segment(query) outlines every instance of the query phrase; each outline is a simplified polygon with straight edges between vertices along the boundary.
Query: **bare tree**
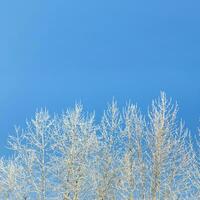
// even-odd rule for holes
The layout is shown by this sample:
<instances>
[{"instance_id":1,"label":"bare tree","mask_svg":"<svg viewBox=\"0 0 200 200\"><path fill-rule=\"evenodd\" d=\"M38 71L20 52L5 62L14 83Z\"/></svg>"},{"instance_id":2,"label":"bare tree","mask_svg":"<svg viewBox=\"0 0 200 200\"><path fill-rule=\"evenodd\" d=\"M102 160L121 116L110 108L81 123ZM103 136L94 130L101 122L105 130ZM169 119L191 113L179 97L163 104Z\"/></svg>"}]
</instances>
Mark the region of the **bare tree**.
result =
<instances>
[{"instance_id":1,"label":"bare tree","mask_svg":"<svg viewBox=\"0 0 200 200\"><path fill-rule=\"evenodd\" d=\"M47 199L47 194L51 195L50 194L49 189L50 189L50 185L49 181L50 177L50 164L51 160L50 151L51 140L52 128L54 120L50 119L49 113L45 110L40 110L42 111L36 113L35 119L31 120L31 122L27 122L27 128L24 130L17 129L17 137L10 137L9 143L10 147L14 150L18 158L23 169L25 178L25 182L32 192L29 194L29 198L33 197L38 199L43 200Z\"/></svg>"},{"instance_id":2,"label":"bare tree","mask_svg":"<svg viewBox=\"0 0 200 200\"><path fill-rule=\"evenodd\" d=\"M53 174L55 175L54 184L55 188L57 188L58 197L64 200L88 199L91 194L92 185L90 179L90 164L95 148L97 148L96 130L96 126L94 124L94 115L83 116L83 107L77 104L73 110L69 110L62 115L61 117L57 117L56 122L54 128L53 143L52 148L54 152L54 170Z\"/></svg>"},{"instance_id":3,"label":"bare tree","mask_svg":"<svg viewBox=\"0 0 200 200\"><path fill-rule=\"evenodd\" d=\"M189 152L191 152L191 156L195 159L192 160L194 160L192 164L193 168L191 172L191 176L192 182L195 186L197 198L199 199L200 197L200 129L198 129L198 131L194 138L191 137L190 141L192 141L192 138L193 140L194 141L189 143L190 150L191 149L193 149ZM193 144L195 145L192 145Z\"/></svg>"},{"instance_id":4,"label":"bare tree","mask_svg":"<svg viewBox=\"0 0 200 200\"><path fill-rule=\"evenodd\" d=\"M95 167L96 167L94 176L96 191L96 199L101 200L114 199L118 196L121 196L121 192L118 187L120 182L121 174L120 168L122 165L120 154L120 141L121 117L120 112L118 108L115 100L113 100L112 104L108 105L108 107L103 116L101 122L99 130L99 147L95 162Z\"/></svg>"},{"instance_id":5,"label":"bare tree","mask_svg":"<svg viewBox=\"0 0 200 200\"><path fill-rule=\"evenodd\" d=\"M1 199L12 200L18 200L16 199L26 200L27 198L27 192L26 194L27 185L25 188L23 182L23 169L18 162L18 160L14 158L15 159L4 160L6 159L1 159L0 162L0 197Z\"/></svg>"},{"instance_id":6,"label":"bare tree","mask_svg":"<svg viewBox=\"0 0 200 200\"><path fill-rule=\"evenodd\" d=\"M134 200L138 199L149 200L155 200L168 199L172 200L185 199L199 199L200 195L200 163L199 154L200 144L199 136L195 139L192 135L185 127L183 123L177 119L177 115L178 107L162 92L160 98L154 100L146 118L135 104L129 103L120 111L115 100L107 107L99 124L95 120L94 114L84 113L82 105L75 105L74 109L68 110L61 115L55 115L51 117L46 110L42 110L36 113L35 119L28 122L25 129L16 129L16 136L10 136L9 141L9 145L14 152L14 156L10 159L0 159L0 198L10 200L12 199L27 200L37 199L42 200L52 199L71 200L84 200L88 199L107 200Z\"/></svg>"},{"instance_id":7,"label":"bare tree","mask_svg":"<svg viewBox=\"0 0 200 200\"><path fill-rule=\"evenodd\" d=\"M149 118L150 120L148 128L148 149L150 153L150 159L151 163L150 167L151 173L150 179L151 189L150 194L150 198L155 199L190 199L191 189L192 185L190 181L190 176L192 159L189 154L186 142L189 134L187 129L184 128L183 124L178 122L176 118L177 114L177 105L171 104L171 100L167 100L165 93L161 93L161 98L157 101L153 101L151 110L149 114Z\"/></svg>"},{"instance_id":8,"label":"bare tree","mask_svg":"<svg viewBox=\"0 0 200 200\"><path fill-rule=\"evenodd\" d=\"M125 187L124 190L126 198L132 200L136 194L138 199L146 199L148 185L147 182L148 179L147 168L149 168L149 161L147 149L147 143L145 135L146 131L145 126L145 121L143 117L138 109L136 105L129 103L125 109L124 108L123 116L124 128L122 133L123 137L124 152L123 159L123 166L122 170L123 174L123 183Z\"/></svg>"}]
</instances>

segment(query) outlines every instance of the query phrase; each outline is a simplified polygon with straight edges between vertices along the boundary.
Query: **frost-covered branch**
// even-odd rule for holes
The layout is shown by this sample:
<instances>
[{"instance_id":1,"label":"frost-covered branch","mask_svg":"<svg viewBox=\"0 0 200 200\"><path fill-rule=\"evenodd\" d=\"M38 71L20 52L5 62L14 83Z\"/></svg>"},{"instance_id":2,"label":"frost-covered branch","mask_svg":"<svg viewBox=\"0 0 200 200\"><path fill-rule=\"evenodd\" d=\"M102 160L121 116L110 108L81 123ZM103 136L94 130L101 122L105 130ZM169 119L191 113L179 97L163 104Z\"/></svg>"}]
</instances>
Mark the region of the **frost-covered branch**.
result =
<instances>
[{"instance_id":1,"label":"frost-covered branch","mask_svg":"<svg viewBox=\"0 0 200 200\"><path fill-rule=\"evenodd\" d=\"M166 97L165 93L161 93L161 97L153 101L147 116L141 113L137 105L129 103L121 110L114 99L108 106L99 122L95 120L95 115L84 112L82 105L76 105L62 114L51 116L46 109L36 112L35 118L27 122L25 129L16 128L16 134L9 137L9 147L13 150L14 154L11 158L4 158L0 159L0 199L11 200L50 200L96 200L134 200L138 199L145 200L154 200L199 199L200 195L200 159L199 155L200 149L200 139L199 134L195 137L185 128L184 123L177 118L178 106Z\"/></svg>"}]
</instances>

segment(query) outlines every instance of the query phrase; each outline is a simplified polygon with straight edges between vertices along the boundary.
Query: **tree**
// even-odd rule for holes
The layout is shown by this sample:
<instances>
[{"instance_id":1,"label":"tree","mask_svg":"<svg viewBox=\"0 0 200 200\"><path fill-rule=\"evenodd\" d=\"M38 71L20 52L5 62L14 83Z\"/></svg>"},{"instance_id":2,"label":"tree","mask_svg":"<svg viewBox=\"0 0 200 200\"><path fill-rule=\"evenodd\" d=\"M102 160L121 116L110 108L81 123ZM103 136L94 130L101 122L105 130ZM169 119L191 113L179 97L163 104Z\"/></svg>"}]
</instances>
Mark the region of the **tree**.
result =
<instances>
[{"instance_id":1,"label":"tree","mask_svg":"<svg viewBox=\"0 0 200 200\"><path fill-rule=\"evenodd\" d=\"M97 147L96 131L96 127L94 124L94 116L93 114L86 116L83 115L83 107L80 105L76 105L74 109L66 112L60 117L56 118L54 127L53 142L52 149L54 153L53 156L53 172L54 180L53 184L57 194L57 198L65 200L87 199L92 195L91 188L94 186L91 184L89 173L90 175L90 163L95 150Z\"/></svg>"},{"instance_id":2,"label":"tree","mask_svg":"<svg viewBox=\"0 0 200 200\"><path fill-rule=\"evenodd\" d=\"M24 182L30 189L30 192L26 198L35 198L41 200L46 200L50 192L50 180L51 176L50 172L51 154L50 156L51 151L50 147L52 143L51 141L52 133L53 135L52 129L54 121L55 120L51 119L47 111L46 110L42 110L36 113L35 119L31 120L31 122L27 122L27 128L24 130L17 129L17 136L15 137L11 136L9 142L10 147L14 150L18 160L23 170L24 178L23 176Z\"/></svg>"},{"instance_id":3,"label":"tree","mask_svg":"<svg viewBox=\"0 0 200 200\"><path fill-rule=\"evenodd\" d=\"M182 123L179 124L176 119L177 113L177 105L172 105L170 100L168 101L165 94L161 92L161 98L157 101L153 101L152 105L152 109L149 115L150 122L148 128L148 146L151 164L149 170L150 168L150 179L151 191L150 191L152 199L185 199L190 198L192 187L190 180L191 165L193 161L190 156L190 152L187 147L187 139L189 135L188 130L184 128Z\"/></svg>"},{"instance_id":4,"label":"tree","mask_svg":"<svg viewBox=\"0 0 200 200\"><path fill-rule=\"evenodd\" d=\"M191 150L192 148L191 155L194 159L193 158L194 162L191 164L193 164L193 168L191 178L195 187L198 197L200 197L200 155L199 157L200 153L200 129L198 129L198 131L194 138L192 138L196 140L194 141L193 142L194 145L192 145L192 143L189 144Z\"/></svg>"},{"instance_id":5,"label":"tree","mask_svg":"<svg viewBox=\"0 0 200 200\"><path fill-rule=\"evenodd\" d=\"M177 119L178 107L162 92L160 98L152 102L152 104L147 116L142 114L137 105L130 103L120 110L115 99L107 107L99 123L95 121L95 115L91 114L85 113L82 105L75 105L74 109L68 110L60 115L50 116L46 109L36 112L35 119L28 122L25 129L16 128L16 135L9 138L9 146L14 152L13 158L5 158L0 160L0 198L10 200L12 199L27 200L37 199L42 200L53 199L60 200L84 200L88 199L107 200L126 200L147 199L155 200L168 199L172 200L185 199L196 199L200 198L200 164L199 154L200 144L199 136L195 138L192 135L182 122Z\"/></svg>"},{"instance_id":6,"label":"tree","mask_svg":"<svg viewBox=\"0 0 200 200\"><path fill-rule=\"evenodd\" d=\"M112 104L108 105L108 107L103 116L99 128L99 141L98 139L99 146L94 165L95 165L94 182L96 189L96 199L101 200L111 199L115 199L117 196L121 196L121 192L118 186L119 186L121 175L120 167L122 166L121 158L120 153L121 155L120 148L120 143L121 117L116 101L113 100Z\"/></svg>"},{"instance_id":7,"label":"tree","mask_svg":"<svg viewBox=\"0 0 200 200\"><path fill-rule=\"evenodd\" d=\"M129 103L124 110L123 114L124 128L122 132L124 144L123 166L122 170L123 174L123 182L125 191L125 195L126 199L133 199L136 194L138 199L146 199L147 195L147 190L149 186L147 182L148 178L147 168L149 168L149 155L147 149L147 143L145 135L146 133L146 124L144 119L136 105Z\"/></svg>"}]
</instances>

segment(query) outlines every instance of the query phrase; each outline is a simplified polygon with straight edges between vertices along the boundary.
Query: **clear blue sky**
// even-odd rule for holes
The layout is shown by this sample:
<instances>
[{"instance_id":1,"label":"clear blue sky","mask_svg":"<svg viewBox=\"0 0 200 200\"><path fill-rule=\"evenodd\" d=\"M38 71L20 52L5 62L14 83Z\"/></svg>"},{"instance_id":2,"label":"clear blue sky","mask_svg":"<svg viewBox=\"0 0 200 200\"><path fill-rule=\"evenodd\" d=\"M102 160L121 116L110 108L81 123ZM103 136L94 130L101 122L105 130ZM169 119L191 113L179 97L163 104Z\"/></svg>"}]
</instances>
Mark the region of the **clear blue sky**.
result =
<instances>
[{"instance_id":1,"label":"clear blue sky","mask_svg":"<svg viewBox=\"0 0 200 200\"><path fill-rule=\"evenodd\" d=\"M101 0L97 1L93 0L36 0L32 1L22 0L12 0L8 1L1 1L0 6L0 138L0 155L7 153L3 148L6 144L7 135L14 132L14 125L24 125L25 120L31 118L37 108L46 107L53 113L60 112L73 105L75 101L81 101L89 111L95 109L99 115L105 107L106 102L110 101L114 95L121 105L129 99L139 104L144 112L151 100L159 95L160 90L166 91L169 96L178 101L180 108L180 116L185 120L188 127L195 132L200 115L200 0L187 0L149 1L122 0Z\"/></svg>"}]
</instances>

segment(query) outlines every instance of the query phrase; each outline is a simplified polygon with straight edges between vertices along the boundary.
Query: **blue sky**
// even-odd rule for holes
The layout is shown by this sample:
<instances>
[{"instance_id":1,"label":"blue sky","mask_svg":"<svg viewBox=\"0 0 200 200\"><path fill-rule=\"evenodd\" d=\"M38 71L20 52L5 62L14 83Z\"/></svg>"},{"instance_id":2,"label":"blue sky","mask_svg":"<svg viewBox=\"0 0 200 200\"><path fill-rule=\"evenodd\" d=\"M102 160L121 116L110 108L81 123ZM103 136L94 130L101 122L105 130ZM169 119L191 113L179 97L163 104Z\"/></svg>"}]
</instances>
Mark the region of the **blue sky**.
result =
<instances>
[{"instance_id":1,"label":"blue sky","mask_svg":"<svg viewBox=\"0 0 200 200\"><path fill-rule=\"evenodd\" d=\"M8 134L12 134L14 130L14 125L24 125L25 120L33 116L37 108L45 107L49 109L51 113L63 111L65 108L73 106L74 102L81 101L89 111L95 109L99 115L105 107L107 102L114 96L122 106L129 99L138 103L144 112L152 99L157 97L162 89L180 104L180 116L185 120L186 124L192 131L196 130L200 114L200 21L200 1L172 0L165 1L103 0L99 1L89 0L59 0L55 1L39 0L30 1L20 0L1 1L0 6L0 110L0 155L7 153L4 149Z\"/></svg>"}]
</instances>

